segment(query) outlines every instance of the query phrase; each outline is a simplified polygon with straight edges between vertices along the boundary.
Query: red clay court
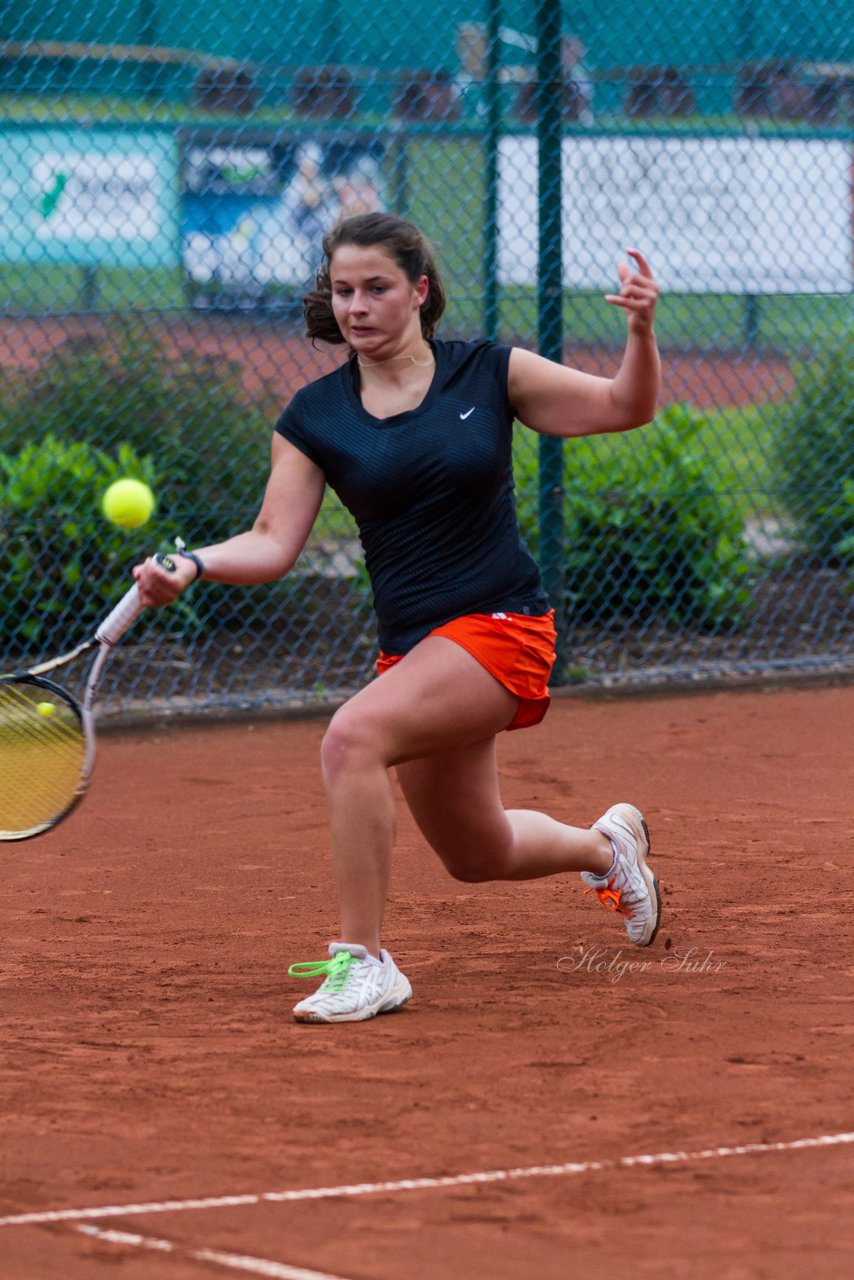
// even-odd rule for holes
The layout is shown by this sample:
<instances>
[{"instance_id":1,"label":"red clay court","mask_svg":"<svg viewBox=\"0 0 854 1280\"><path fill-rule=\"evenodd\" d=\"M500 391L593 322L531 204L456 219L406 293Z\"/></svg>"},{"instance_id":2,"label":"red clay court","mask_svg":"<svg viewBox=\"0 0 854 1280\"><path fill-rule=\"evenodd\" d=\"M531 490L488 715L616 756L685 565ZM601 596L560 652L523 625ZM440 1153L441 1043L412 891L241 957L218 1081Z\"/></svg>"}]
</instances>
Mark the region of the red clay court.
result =
<instances>
[{"instance_id":1,"label":"red clay court","mask_svg":"<svg viewBox=\"0 0 854 1280\"><path fill-rule=\"evenodd\" d=\"M273 405L281 404L286 393L342 363L341 348L314 348L302 335L273 324L261 325L229 316L222 318L207 316L161 322L160 331L165 348L173 358L190 357L232 362L238 369L247 395L267 397ZM789 394L794 384L788 358L767 353L742 354L696 351L666 351L662 404L685 401L701 409L762 402ZM0 319L0 368L9 371L35 367L67 343L88 339L109 344L115 340L115 320L89 316L55 317ZM603 374L618 366L619 353L568 347L567 358L580 369ZM158 331L149 316L141 321L149 332Z\"/></svg>"},{"instance_id":2,"label":"red clay court","mask_svg":"<svg viewBox=\"0 0 854 1280\"><path fill-rule=\"evenodd\" d=\"M53 836L4 849L0 1274L4 1280L179 1280L240 1274L295 1280L620 1280L823 1280L852 1274L852 1062L851 761L854 754L854 687L824 687L614 699L557 697L543 726L501 739L505 800L589 823L615 799L635 799L648 815L666 910L660 936L649 951L630 950L620 927L569 878L475 886L450 881L401 808L399 848L384 939L416 989L403 1012L364 1024L312 1028L291 1022L290 1007L305 991L285 973L290 961L320 958L335 929L318 763L322 719L243 722L106 735L91 797Z\"/></svg>"}]
</instances>

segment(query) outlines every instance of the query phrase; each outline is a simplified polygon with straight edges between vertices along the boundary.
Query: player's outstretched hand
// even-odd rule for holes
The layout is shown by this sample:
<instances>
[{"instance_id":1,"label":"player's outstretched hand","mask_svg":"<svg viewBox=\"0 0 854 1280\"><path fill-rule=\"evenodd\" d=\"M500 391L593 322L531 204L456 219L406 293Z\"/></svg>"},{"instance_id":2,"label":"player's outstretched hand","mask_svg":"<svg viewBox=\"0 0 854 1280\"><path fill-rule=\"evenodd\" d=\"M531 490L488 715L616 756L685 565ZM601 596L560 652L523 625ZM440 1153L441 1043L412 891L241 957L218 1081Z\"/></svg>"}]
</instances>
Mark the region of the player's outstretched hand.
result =
<instances>
[{"instance_id":1,"label":"player's outstretched hand","mask_svg":"<svg viewBox=\"0 0 854 1280\"><path fill-rule=\"evenodd\" d=\"M147 607L160 607L170 604L196 578L196 568L192 561L177 556L169 558L173 567L169 571L154 557L150 557L141 564L135 566L132 571L137 583L141 603Z\"/></svg>"},{"instance_id":2,"label":"player's outstretched hand","mask_svg":"<svg viewBox=\"0 0 854 1280\"><path fill-rule=\"evenodd\" d=\"M622 260L618 265L618 270L621 286L619 294L610 294L605 296L606 301L625 310L629 329L638 333L650 332L653 327L655 309L660 290L647 261L641 253L634 249L627 249L627 253L634 261L634 268Z\"/></svg>"}]
</instances>

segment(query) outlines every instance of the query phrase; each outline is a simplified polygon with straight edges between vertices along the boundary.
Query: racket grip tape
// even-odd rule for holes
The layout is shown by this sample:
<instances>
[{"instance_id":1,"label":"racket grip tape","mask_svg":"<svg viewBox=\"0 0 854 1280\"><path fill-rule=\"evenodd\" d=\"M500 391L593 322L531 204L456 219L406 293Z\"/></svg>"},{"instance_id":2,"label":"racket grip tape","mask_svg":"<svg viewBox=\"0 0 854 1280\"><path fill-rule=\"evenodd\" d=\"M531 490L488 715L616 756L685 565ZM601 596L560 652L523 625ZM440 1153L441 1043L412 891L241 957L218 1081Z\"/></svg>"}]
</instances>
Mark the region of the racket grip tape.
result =
<instances>
[{"instance_id":1,"label":"racket grip tape","mask_svg":"<svg viewBox=\"0 0 854 1280\"><path fill-rule=\"evenodd\" d=\"M106 618L99 625L95 634L96 641L114 646L144 609L139 597L138 585L134 583ZM175 566L167 555L159 554L156 558L162 567L170 572L174 572Z\"/></svg>"},{"instance_id":2,"label":"racket grip tape","mask_svg":"<svg viewBox=\"0 0 854 1280\"><path fill-rule=\"evenodd\" d=\"M121 599L108 616L98 626L95 637L98 642L113 645L117 643L125 632L141 613L144 607L140 601L138 587L136 582Z\"/></svg>"}]
</instances>

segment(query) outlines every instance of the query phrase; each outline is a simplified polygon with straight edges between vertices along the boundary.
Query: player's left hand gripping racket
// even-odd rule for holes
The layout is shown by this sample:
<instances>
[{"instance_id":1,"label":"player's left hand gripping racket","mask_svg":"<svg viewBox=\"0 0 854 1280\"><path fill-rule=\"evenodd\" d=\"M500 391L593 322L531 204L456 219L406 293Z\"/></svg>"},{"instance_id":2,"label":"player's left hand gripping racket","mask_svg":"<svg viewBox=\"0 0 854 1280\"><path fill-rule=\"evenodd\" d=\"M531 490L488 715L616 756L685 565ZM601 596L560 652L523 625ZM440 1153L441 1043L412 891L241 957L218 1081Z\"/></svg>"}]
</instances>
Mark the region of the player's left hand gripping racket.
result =
<instances>
[{"instance_id":1,"label":"player's left hand gripping racket","mask_svg":"<svg viewBox=\"0 0 854 1280\"><path fill-rule=\"evenodd\" d=\"M95 726L94 703L103 668L111 650L143 610L135 583L98 627L93 637L66 653L26 670L0 676L0 841L20 841L46 833L67 817L87 792L95 761ZM93 649L98 650L90 668L81 705L66 689L44 677ZM162 567L173 571L174 563L166 556L159 556Z\"/></svg>"}]
</instances>

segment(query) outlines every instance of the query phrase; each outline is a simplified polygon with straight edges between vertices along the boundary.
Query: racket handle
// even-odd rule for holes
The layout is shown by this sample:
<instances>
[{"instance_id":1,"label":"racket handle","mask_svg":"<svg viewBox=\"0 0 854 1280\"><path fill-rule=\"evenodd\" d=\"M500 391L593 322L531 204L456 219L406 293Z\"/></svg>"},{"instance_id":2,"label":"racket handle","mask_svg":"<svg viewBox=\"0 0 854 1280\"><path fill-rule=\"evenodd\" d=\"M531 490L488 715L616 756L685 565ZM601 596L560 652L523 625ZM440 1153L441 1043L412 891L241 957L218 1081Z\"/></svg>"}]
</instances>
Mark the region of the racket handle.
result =
<instances>
[{"instance_id":1,"label":"racket handle","mask_svg":"<svg viewBox=\"0 0 854 1280\"><path fill-rule=\"evenodd\" d=\"M110 613L97 628L95 639L100 643L115 645L144 609L139 598L138 586L135 582ZM158 553L155 558L162 568L171 573L175 571L175 565L167 553Z\"/></svg>"},{"instance_id":2,"label":"racket handle","mask_svg":"<svg viewBox=\"0 0 854 1280\"><path fill-rule=\"evenodd\" d=\"M98 626L95 637L98 642L113 645L117 643L125 632L141 613L144 606L140 603L138 587L135 582L106 618Z\"/></svg>"}]
</instances>

